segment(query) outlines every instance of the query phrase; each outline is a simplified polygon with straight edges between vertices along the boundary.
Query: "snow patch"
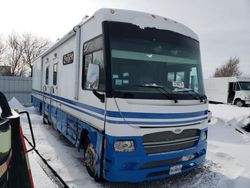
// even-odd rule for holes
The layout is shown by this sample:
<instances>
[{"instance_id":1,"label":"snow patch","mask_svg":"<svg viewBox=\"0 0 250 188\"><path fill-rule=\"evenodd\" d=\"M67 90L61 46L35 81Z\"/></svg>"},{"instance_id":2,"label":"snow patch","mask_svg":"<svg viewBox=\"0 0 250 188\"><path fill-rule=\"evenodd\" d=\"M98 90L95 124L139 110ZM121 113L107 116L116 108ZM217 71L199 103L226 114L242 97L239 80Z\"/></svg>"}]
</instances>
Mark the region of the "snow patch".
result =
<instances>
[{"instance_id":1,"label":"snow patch","mask_svg":"<svg viewBox=\"0 0 250 188\"><path fill-rule=\"evenodd\" d=\"M25 109L25 107L14 97L8 102L11 109L16 109L20 111Z\"/></svg>"},{"instance_id":2,"label":"snow patch","mask_svg":"<svg viewBox=\"0 0 250 188\"><path fill-rule=\"evenodd\" d=\"M34 186L38 188L39 187L53 188L57 188L59 186L56 186L44 172L40 166L39 165L36 158L33 153L29 153L29 157L30 165L32 170L32 174L34 183Z\"/></svg>"},{"instance_id":3,"label":"snow patch","mask_svg":"<svg viewBox=\"0 0 250 188\"><path fill-rule=\"evenodd\" d=\"M250 108L241 108L236 106L228 105L219 105L209 104L209 107L213 115L211 123L209 124L208 139L208 148L207 159L211 160L221 167L214 170L222 175L217 187L238 188L238 187L245 188L249 188L250 186L250 145L250 137L242 128L245 124L249 123L248 118L250 114Z\"/></svg>"}]
</instances>

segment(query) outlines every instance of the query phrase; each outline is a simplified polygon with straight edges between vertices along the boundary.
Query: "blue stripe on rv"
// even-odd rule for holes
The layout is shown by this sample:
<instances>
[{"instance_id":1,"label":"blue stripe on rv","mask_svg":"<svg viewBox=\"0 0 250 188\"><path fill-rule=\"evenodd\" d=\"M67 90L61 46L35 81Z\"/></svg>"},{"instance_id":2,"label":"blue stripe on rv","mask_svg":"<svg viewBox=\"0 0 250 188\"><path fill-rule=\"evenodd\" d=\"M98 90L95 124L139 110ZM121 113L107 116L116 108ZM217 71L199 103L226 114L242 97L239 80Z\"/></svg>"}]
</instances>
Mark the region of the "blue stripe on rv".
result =
<instances>
[{"instance_id":1,"label":"blue stripe on rv","mask_svg":"<svg viewBox=\"0 0 250 188\"><path fill-rule=\"evenodd\" d=\"M207 115L207 110L203 111L186 113L150 113L130 112L125 112L107 111L107 115L108 117L117 118L128 118L149 119L170 119L191 118L198 117L202 116ZM33 91L41 95L45 95L49 97L51 96L51 97L55 99L59 102L63 102L63 104L74 109L84 113L93 116L97 117L96 116L87 112L66 104L64 103L66 103L85 109L96 113L102 115L104 115L104 110L96 107L81 103L74 101L61 97L53 95L36 90L33 89ZM107 121L111 123L115 123L116 122L120 123L123 121L108 120ZM172 122L152 122L157 124L158 123L163 124L170 123ZM130 121L125 122L128 123L134 123L136 122ZM144 124L153 123L151 122L147 122ZM207 118L208 117L203 117L202 120ZM99 120L101 118L97 116ZM198 120L194 120L192 121L196 121Z\"/></svg>"},{"instance_id":2,"label":"blue stripe on rv","mask_svg":"<svg viewBox=\"0 0 250 188\"><path fill-rule=\"evenodd\" d=\"M186 118L202 116L207 114L207 111L198 111L200 112L182 113L149 113L131 112L121 112L122 116L125 118L135 118L152 119L171 119ZM120 113L119 112L109 111L107 112L107 116L112 117L121 117Z\"/></svg>"},{"instance_id":3,"label":"blue stripe on rv","mask_svg":"<svg viewBox=\"0 0 250 188\"><path fill-rule=\"evenodd\" d=\"M169 125L184 124L193 123L201 121L207 119L207 117L202 117L204 118L201 118L193 120L180 121L170 122L151 122L135 121L125 121L127 120L123 121L109 120L106 121L113 124L131 124L146 125Z\"/></svg>"}]
</instances>

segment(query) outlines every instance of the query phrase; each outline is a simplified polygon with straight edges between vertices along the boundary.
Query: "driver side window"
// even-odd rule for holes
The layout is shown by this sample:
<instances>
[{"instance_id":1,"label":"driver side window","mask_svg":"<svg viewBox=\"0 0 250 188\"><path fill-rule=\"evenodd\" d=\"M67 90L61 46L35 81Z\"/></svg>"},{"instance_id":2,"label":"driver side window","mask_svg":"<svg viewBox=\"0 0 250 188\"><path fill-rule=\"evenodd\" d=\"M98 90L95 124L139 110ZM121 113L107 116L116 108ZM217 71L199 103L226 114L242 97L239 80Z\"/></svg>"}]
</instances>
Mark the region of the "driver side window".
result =
<instances>
[{"instance_id":1,"label":"driver side window","mask_svg":"<svg viewBox=\"0 0 250 188\"><path fill-rule=\"evenodd\" d=\"M103 54L103 50L99 50L89 54L85 55L84 59L84 63L83 82L83 88L89 90L96 89L94 90L99 90L103 91L105 88L105 76L104 67Z\"/></svg>"}]
</instances>

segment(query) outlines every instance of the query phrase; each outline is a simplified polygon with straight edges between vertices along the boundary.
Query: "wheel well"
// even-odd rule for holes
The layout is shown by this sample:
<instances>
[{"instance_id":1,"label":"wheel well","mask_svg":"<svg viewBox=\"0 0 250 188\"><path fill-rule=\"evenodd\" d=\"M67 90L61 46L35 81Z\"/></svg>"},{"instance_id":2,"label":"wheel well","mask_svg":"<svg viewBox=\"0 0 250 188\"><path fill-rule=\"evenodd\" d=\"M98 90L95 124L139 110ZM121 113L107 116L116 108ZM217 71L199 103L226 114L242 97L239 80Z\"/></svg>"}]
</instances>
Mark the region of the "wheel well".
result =
<instances>
[{"instance_id":1,"label":"wheel well","mask_svg":"<svg viewBox=\"0 0 250 188\"><path fill-rule=\"evenodd\" d=\"M83 129L81 133L80 140L80 144L79 142L80 148L85 150L88 144L89 138L88 137L89 131L85 129Z\"/></svg>"},{"instance_id":2,"label":"wheel well","mask_svg":"<svg viewBox=\"0 0 250 188\"><path fill-rule=\"evenodd\" d=\"M237 98L235 99L233 104L236 104L236 101L241 100L240 98Z\"/></svg>"}]
</instances>

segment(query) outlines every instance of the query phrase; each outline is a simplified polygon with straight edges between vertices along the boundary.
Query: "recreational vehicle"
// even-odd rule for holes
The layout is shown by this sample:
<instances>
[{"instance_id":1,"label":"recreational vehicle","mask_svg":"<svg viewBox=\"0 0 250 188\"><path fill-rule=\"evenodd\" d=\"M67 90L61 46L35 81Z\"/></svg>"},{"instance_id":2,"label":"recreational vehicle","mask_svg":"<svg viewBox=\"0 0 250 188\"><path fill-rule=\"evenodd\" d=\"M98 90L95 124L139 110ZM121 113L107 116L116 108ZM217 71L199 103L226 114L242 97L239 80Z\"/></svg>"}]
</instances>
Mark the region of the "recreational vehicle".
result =
<instances>
[{"instance_id":1,"label":"recreational vehicle","mask_svg":"<svg viewBox=\"0 0 250 188\"><path fill-rule=\"evenodd\" d=\"M246 77L217 77L215 78L211 78L205 79L205 91L209 101L216 102L225 103L229 103L234 104L240 107L250 104L250 78Z\"/></svg>"},{"instance_id":2,"label":"recreational vehicle","mask_svg":"<svg viewBox=\"0 0 250 188\"><path fill-rule=\"evenodd\" d=\"M207 124L208 106L204 91L200 55L199 41L197 35L187 27L182 24L164 17L146 13L126 10L100 9L92 16L84 20L71 31L38 58L33 64L33 105L43 114L44 122L50 124L73 143L78 149L83 151L84 161L89 174L97 180L102 178L114 182L139 182L147 180L162 178L189 171L202 164L205 158L207 143Z\"/></svg>"}]
</instances>

